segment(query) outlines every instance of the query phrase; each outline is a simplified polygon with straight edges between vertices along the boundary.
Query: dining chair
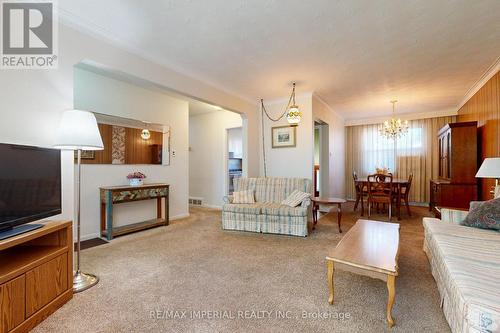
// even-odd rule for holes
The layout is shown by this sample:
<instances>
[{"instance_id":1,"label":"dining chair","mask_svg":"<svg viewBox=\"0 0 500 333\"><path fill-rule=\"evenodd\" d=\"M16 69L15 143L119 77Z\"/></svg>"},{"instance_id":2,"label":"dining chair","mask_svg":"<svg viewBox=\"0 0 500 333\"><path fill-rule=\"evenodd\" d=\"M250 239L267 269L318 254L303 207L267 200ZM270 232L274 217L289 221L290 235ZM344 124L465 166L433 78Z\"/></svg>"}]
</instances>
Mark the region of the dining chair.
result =
<instances>
[{"instance_id":1,"label":"dining chair","mask_svg":"<svg viewBox=\"0 0 500 333\"><path fill-rule=\"evenodd\" d=\"M392 205L394 200L393 187L393 178L392 174L373 174L368 176L368 217L372 216L371 215L371 210L373 203L378 203L387 204L388 206L389 222L392 218Z\"/></svg>"},{"instance_id":2,"label":"dining chair","mask_svg":"<svg viewBox=\"0 0 500 333\"><path fill-rule=\"evenodd\" d=\"M401 201L404 201L404 203L406 207L408 215L411 217L411 213L409 203L409 195L412 183L413 177L413 173L410 173L407 184L402 184L400 188L401 194Z\"/></svg>"},{"instance_id":3,"label":"dining chair","mask_svg":"<svg viewBox=\"0 0 500 333\"><path fill-rule=\"evenodd\" d=\"M364 197L368 195L366 186L364 186L362 182L357 183L358 177L356 171L353 171L352 173L355 189L356 195L356 199L354 207L354 211L356 211L359 203L361 202L361 216L364 216Z\"/></svg>"}]
</instances>

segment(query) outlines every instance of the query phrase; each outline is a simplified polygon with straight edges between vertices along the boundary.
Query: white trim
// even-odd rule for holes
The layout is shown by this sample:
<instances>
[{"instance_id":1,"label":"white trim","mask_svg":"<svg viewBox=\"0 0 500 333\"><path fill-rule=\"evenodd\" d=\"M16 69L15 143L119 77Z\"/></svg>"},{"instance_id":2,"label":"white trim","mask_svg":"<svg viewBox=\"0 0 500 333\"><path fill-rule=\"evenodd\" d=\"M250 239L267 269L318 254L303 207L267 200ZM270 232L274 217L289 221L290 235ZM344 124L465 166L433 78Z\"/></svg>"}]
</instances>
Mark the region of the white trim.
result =
<instances>
[{"instance_id":1,"label":"white trim","mask_svg":"<svg viewBox=\"0 0 500 333\"><path fill-rule=\"evenodd\" d=\"M93 233L89 234L81 236L81 241L89 240L91 239L98 238L102 238L100 234L101 233ZM75 236L74 238L74 242L75 244L77 240Z\"/></svg>"},{"instance_id":2,"label":"white trim","mask_svg":"<svg viewBox=\"0 0 500 333\"><path fill-rule=\"evenodd\" d=\"M448 109L437 111L418 113L398 114L397 116L403 120L415 120L432 118L448 116L456 116L459 112L454 108L452 109ZM363 125L378 124L382 123L390 117L389 114L388 116L384 116L372 118L354 119L350 119L345 121L345 126L352 126Z\"/></svg>"},{"instance_id":3,"label":"white trim","mask_svg":"<svg viewBox=\"0 0 500 333\"><path fill-rule=\"evenodd\" d=\"M189 217L191 215L188 213L182 213L184 214L180 214L173 216L169 217L169 221L172 221L185 218Z\"/></svg>"},{"instance_id":4,"label":"white trim","mask_svg":"<svg viewBox=\"0 0 500 333\"><path fill-rule=\"evenodd\" d=\"M500 69L500 55L494 62L481 76L467 92L465 96L457 107L457 112L486 84Z\"/></svg>"},{"instance_id":5,"label":"white trim","mask_svg":"<svg viewBox=\"0 0 500 333\"><path fill-rule=\"evenodd\" d=\"M211 209L222 210L222 206L216 205L204 204L200 206L202 207ZM198 207L200 207L199 205Z\"/></svg>"},{"instance_id":6,"label":"white trim","mask_svg":"<svg viewBox=\"0 0 500 333\"><path fill-rule=\"evenodd\" d=\"M250 97L242 95L234 91L199 74L196 74L189 70L164 59L153 55L137 47L131 42L118 37L114 35L109 31L98 25L81 17L59 7L58 9L60 21L59 22L82 33L86 34L92 37L110 44L125 51L140 57L155 64L156 64L183 75L189 78L203 83L223 92L236 97L252 105L258 105L254 99Z\"/></svg>"},{"instance_id":7,"label":"white trim","mask_svg":"<svg viewBox=\"0 0 500 333\"><path fill-rule=\"evenodd\" d=\"M346 120L345 117L333 109L318 93L314 92L313 93L313 97L314 97L320 102L331 112L344 121L345 124Z\"/></svg>"}]
</instances>

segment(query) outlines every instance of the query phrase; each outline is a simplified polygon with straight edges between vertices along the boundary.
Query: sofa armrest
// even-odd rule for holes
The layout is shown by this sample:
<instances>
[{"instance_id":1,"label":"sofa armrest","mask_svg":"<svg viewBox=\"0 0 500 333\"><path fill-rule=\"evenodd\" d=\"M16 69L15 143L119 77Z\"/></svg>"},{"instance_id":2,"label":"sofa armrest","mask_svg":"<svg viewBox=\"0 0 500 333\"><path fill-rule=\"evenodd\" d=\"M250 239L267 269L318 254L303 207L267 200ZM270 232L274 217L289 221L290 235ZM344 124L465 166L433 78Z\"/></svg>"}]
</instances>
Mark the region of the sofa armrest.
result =
<instances>
[{"instance_id":1,"label":"sofa armrest","mask_svg":"<svg viewBox=\"0 0 500 333\"><path fill-rule=\"evenodd\" d=\"M304 199L301 204L300 206L304 208L306 208L311 204L311 200L308 196L308 198Z\"/></svg>"},{"instance_id":2,"label":"sofa armrest","mask_svg":"<svg viewBox=\"0 0 500 333\"><path fill-rule=\"evenodd\" d=\"M231 195L227 195L229 196L224 196L223 199L224 203L232 203L233 201L233 196Z\"/></svg>"},{"instance_id":3,"label":"sofa armrest","mask_svg":"<svg viewBox=\"0 0 500 333\"><path fill-rule=\"evenodd\" d=\"M455 224L459 224L463 221L464 221L467 215L468 215L468 211L466 210L462 210L446 208L442 208L440 209L441 213L441 219L442 221L451 223Z\"/></svg>"}]
</instances>

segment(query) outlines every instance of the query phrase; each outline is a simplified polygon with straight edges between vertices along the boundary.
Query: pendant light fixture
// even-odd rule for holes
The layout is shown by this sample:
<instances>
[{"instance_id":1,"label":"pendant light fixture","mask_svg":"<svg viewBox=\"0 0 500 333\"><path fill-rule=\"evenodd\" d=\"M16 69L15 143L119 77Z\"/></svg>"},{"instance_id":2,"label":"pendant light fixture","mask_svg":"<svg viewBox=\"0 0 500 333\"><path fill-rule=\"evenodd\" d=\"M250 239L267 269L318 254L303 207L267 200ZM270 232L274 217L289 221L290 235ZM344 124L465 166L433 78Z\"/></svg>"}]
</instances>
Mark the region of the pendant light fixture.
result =
<instances>
[{"instance_id":1,"label":"pendant light fixture","mask_svg":"<svg viewBox=\"0 0 500 333\"><path fill-rule=\"evenodd\" d=\"M392 104L392 118L388 120L384 121L384 122L379 129L380 134L384 137L390 139L395 139L399 138L407 133L409 128L408 120L403 121L399 118L395 118L395 105L397 102L397 100L393 100L389 102L393 103Z\"/></svg>"},{"instance_id":2,"label":"pendant light fixture","mask_svg":"<svg viewBox=\"0 0 500 333\"><path fill-rule=\"evenodd\" d=\"M262 130L262 145L263 153L264 173L264 177L267 177L267 172L266 153L265 148L264 125L264 113L267 118L273 122L278 122L286 115L287 120L291 128L298 126L301 120L302 113L296 103L295 98L295 91L296 83L292 81L292 91L290 97L286 106L283 112L279 117L275 118L271 117L266 109L262 98L261 101L261 108L262 116L261 114Z\"/></svg>"},{"instance_id":3,"label":"pendant light fixture","mask_svg":"<svg viewBox=\"0 0 500 333\"><path fill-rule=\"evenodd\" d=\"M280 120L286 115L287 120L290 126L293 127L297 126L300 122L302 114L299 108L296 103L295 98L295 88L296 84L294 81L292 84L293 86L291 94L288 102L283 113L277 118L271 117L267 111L264 105L263 99L261 99L261 105L262 113L266 115L268 119L274 122L278 122Z\"/></svg>"}]
</instances>

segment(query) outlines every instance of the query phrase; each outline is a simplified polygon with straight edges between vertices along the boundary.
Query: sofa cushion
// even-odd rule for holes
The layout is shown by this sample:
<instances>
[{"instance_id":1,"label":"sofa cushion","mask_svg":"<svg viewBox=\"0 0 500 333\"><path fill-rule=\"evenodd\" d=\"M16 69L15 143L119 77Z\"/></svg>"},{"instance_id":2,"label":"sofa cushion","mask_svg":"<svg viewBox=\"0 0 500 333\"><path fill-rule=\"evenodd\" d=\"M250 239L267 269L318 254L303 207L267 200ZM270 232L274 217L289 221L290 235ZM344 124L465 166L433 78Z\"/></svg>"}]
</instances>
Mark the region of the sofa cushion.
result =
<instances>
[{"instance_id":1,"label":"sofa cushion","mask_svg":"<svg viewBox=\"0 0 500 333\"><path fill-rule=\"evenodd\" d=\"M233 199L232 203L237 204L251 204L255 203L255 199L253 190L245 190L241 191L233 192Z\"/></svg>"},{"instance_id":2,"label":"sofa cushion","mask_svg":"<svg viewBox=\"0 0 500 333\"><path fill-rule=\"evenodd\" d=\"M499 231L500 229L500 198L484 202L476 208L470 211L465 219L461 224L466 226L484 229L493 229Z\"/></svg>"},{"instance_id":3,"label":"sofa cushion","mask_svg":"<svg viewBox=\"0 0 500 333\"><path fill-rule=\"evenodd\" d=\"M492 230L486 230L457 225L430 218L424 218L425 242L432 267L432 271L443 299L443 310L453 332L491 332L500 326L500 293L497 276L500 276L500 233Z\"/></svg>"},{"instance_id":4,"label":"sofa cushion","mask_svg":"<svg viewBox=\"0 0 500 333\"><path fill-rule=\"evenodd\" d=\"M260 214L261 212L262 204L260 203L248 204L247 204L226 203L223 207L223 211L247 214Z\"/></svg>"},{"instance_id":5,"label":"sofa cushion","mask_svg":"<svg viewBox=\"0 0 500 333\"><path fill-rule=\"evenodd\" d=\"M304 191L294 190L286 199L281 202L281 204L286 205L292 207L296 207L302 203L305 199L310 197L310 193L302 192Z\"/></svg>"},{"instance_id":6,"label":"sofa cushion","mask_svg":"<svg viewBox=\"0 0 500 333\"><path fill-rule=\"evenodd\" d=\"M308 193L311 191L311 186L312 182L308 179L300 178L278 178L270 177L266 178L263 177L259 178L238 178L234 179L234 185L235 191L252 190L255 192L255 198L257 202L271 202L280 203L295 190L299 190Z\"/></svg>"},{"instance_id":7,"label":"sofa cushion","mask_svg":"<svg viewBox=\"0 0 500 333\"><path fill-rule=\"evenodd\" d=\"M292 207L278 203L264 203L262 206L262 214L269 215L292 216L307 216L307 208L303 207Z\"/></svg>"}]
</instances>

